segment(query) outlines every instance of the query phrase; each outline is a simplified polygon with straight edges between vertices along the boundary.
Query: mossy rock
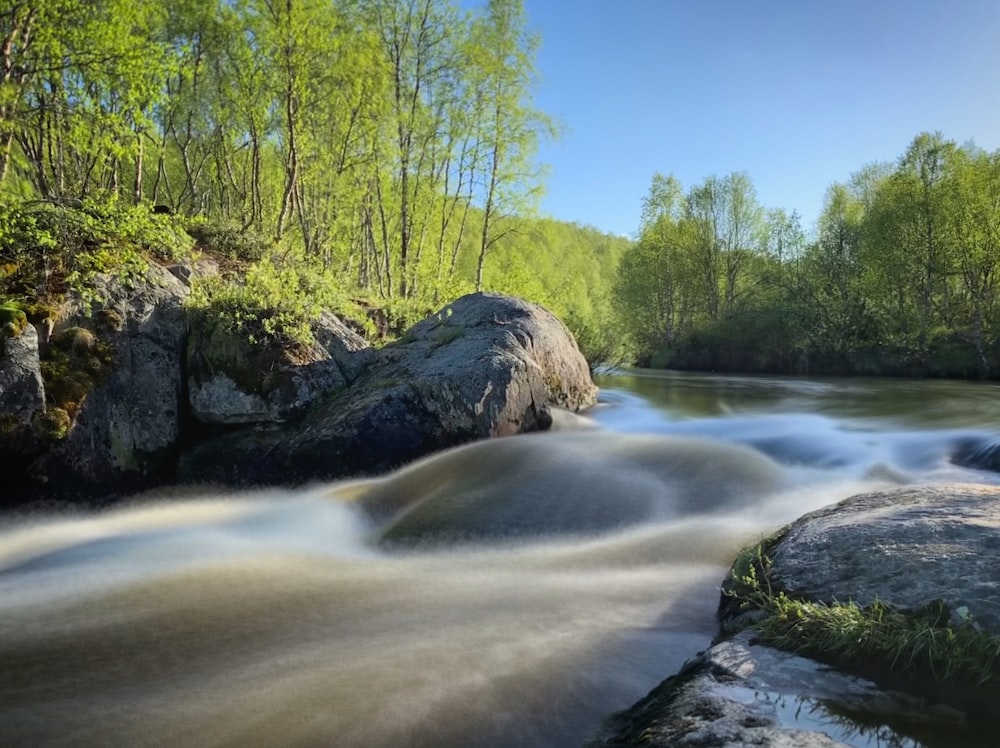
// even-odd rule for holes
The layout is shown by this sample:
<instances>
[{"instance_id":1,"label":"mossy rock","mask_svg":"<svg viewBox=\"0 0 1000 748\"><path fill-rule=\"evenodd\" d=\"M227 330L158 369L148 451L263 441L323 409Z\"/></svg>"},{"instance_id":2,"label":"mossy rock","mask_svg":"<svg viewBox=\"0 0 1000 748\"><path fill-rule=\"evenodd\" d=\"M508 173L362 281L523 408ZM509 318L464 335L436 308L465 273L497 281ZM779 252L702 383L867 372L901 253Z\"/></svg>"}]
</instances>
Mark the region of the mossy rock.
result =
<instances>
[{"instance_id":1,"label":"mossy rock","mask_svg":"<svg viewBox=\"0 0 1000 748\"><path fill-rule=\"evenodd\" d=\"M0 305L0 329L2 329L4 337L10 338L19 336L26 328L29 323L26 314L18 305L13 302L6 302Z\"/></svg>"},{"instance_id":2,"label":"mossy rock","mask_svg":"<svg viewBox=\"0 0 1000 748\"><path fill-rule=\"evenodd\" d=\"M111 345L98 337L89 329L82 327L70 327L53 335L50 344L43 354L40 363L47 399L50 405L75 417L87 395L99 384L110 371L114 358L114 352Z\"/></svg>"},{"instance_id":3,"label":"mossy rock","mask_svg":"<svg viewBox=\"0 0 1000 748\"><path fill-rule=\"evenodd\" d=\"M200 381L205 381L216 374L223 374L235 383L242 391L259 395L265 398L277 383L274 372L288 363L291 353L272 341L252 345L244 335L229 330L222 322L204 314L196 314L192 320L188 349L188 370Z\"/></svg>"}]
</instances>

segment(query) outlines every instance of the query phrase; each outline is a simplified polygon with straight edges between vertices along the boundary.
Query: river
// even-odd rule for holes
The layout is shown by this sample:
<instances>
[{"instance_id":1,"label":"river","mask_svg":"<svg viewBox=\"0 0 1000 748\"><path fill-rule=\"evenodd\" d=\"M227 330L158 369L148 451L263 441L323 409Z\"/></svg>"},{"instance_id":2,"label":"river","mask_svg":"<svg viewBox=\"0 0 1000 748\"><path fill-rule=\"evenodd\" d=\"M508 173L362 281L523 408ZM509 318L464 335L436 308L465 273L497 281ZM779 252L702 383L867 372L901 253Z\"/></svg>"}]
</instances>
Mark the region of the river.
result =
<instances>
[{"instance_id":1,"label":"river","mask_svg":"<svg viewBox=\"0 0 1000 748\"><path fill-rule=\"evenodd\" d=\"M104 512L6 517L0 530L0 745L107 745L566 746L583 744L609 713L627 707L707 644L714 634L719 585L737 549L801 514L861 491L913 481L1000 482L997 474L960 468L949 461L960 443L994 438L1000 418L1000 387L991 384L882 380L819 380L623 372L599 377L603 401L588 414L596 428L500 440L430 459L392 479L230 495L178 492L140 497ZM922 746L905 737L893 745Z\"/></svg>"}]
</instances>

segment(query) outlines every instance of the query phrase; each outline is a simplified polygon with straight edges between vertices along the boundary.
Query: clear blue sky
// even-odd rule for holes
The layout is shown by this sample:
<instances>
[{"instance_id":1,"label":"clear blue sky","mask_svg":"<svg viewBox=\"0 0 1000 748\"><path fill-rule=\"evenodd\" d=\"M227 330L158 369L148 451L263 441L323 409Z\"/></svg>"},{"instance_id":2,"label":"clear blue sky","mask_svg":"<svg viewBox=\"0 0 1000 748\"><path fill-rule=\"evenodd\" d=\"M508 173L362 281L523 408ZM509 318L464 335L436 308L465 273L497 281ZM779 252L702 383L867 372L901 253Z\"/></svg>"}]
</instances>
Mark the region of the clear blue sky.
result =
<instances>
[{"instance_id":1,"label":"clear blue sky","mask_svg":"<svg viewBox=\"0 0 1000 748\"><path fill-rule=\"evenodd\" d=\"M542 35L535 104L566 127L561 141L543 146L539 158L551 166L541 212L559 219L585 223L613 233L631 234L638 228L641 202L654 172L673 173L687 188L709 175L748 171L764 206L798 210L808 231L815 224L827 186L872 161L896 160L918 132L940 130L948 138L993 150L1000 147L1000 0L878 0L827 2L819 0L524 0L530 26Z\"/></svg>"}]
</instances>

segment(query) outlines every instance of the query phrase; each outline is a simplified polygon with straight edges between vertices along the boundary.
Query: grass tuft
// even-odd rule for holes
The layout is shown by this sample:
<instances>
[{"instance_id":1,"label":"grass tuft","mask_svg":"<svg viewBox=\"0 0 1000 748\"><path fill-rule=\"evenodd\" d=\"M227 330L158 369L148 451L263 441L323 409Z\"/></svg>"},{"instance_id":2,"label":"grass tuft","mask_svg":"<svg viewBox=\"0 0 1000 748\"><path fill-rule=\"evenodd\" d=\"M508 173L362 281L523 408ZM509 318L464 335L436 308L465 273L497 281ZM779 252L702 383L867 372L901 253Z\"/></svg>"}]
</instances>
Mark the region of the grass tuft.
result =
<instances>
[{"instance_id":1,"label":"grass tuft","mask_svg":"<svg viewBox=\"0 0 1000 748\"><path fill-rule=\"evenodd\" d=\"M883 670L896 674L950 682L1000 691L1000 638L982 630L964 607L954 616L943 601L937 599L918 611L901 611L880 600L862 606L853 601L814 602L794 598L774 587L769 576L771 561L767 542L745 550L736 561L724 593L729 599L724 605L731 611L759 613L752 621L763 643L846 669Z\"/></svg>"}]
</instances>

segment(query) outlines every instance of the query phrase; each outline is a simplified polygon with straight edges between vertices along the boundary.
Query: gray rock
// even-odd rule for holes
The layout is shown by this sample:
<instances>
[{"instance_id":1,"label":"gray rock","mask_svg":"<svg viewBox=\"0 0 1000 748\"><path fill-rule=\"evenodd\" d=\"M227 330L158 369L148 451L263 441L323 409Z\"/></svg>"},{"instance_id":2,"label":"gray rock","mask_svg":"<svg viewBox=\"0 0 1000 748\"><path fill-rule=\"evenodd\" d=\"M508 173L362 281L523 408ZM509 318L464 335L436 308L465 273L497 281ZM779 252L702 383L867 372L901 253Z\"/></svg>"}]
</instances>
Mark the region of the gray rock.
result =
<instances>
[{"instance_id":1,"label":"gray rock","mask_svg":"<svg viewBox=\"0 0 1000 748\"><path fill-rule=\"evenodd\" d=\"M38 335L34 327L29 324L20 334L13 337L5 338L0 345L0 412L17 420L18 423L29 424L33 417L44 410L45 396L39 361Z\"/></svg>"},{"instance_id":2,"label":"gray rock","mask_svg":"<svg viewBox=\"0 0 1000 748\"><path fill-rule=\"evenodd\" d=\"M167 266L167 270L186 286L190 287L195 279L201 279L218 275L219 271L219 265L214 259L208 258L202 258L200 259L187 261Z\"/></svg>"},{"instance_id":3,"label":"gray rock","mask_svg":"<svg viewBox=\"0 0 1000 748\"><path fill-rule=\"evenodd\" d=\"M747 632L715 646L691 660L679 674L667 680L636 705L610 719L592 746L609 745L617 746L742 748L748 746L801 748L875 744L902 745L908 731L925 727L961 729L963 714L901 693L883 691L870 681L836 672L800 657L754 643Z\"/></svg>"},{"instance_id":4,"label":"gray rock","mask_svg":"<svg viewBox=\"0 0 1000 748\"><path fill-rule=\"evenodd\" d=\"M38 453L42 447L34 432L33 422L45 409L45 395L39 360L38 336L34 326L28 325L18 335L0 340L0 465L21 461Z\"/></svg>"},{"instance_id":5,"label":"gray rock","mask_svg":"<svg viewBox=\"0 0 1000 748\"><path fill-rule=\"evenodd\" d=\"M312 324L316 344L291 348L276 343L251 344L245 336L230 331L217 322L202 317L194 323L187 353L189 400L192 413L201 422L211 424L281 423L301 416L317 398L345 387L356 379L370 363L374 354L366 342L331 313L324 313Z\"/></svg>"},{"instance_id":6,"label":"gray rock","mask_svg":"<svg viewBox=\"0 0 1000 748\"><path fill-rule=\"evenodd\" d=\"M814 600L869 603L877 598L901 610L916 610L940 599L954 612L966 607L978 624L991 633L1000 634L1000 565L995 561L1000 552L1000 487L973 485L932 485L902 488L860 495L807 515L796 521L774 550L770 581L792 594Z\"/></svg>"},{"instance_id":7,"label":"gray rock","mask_svg":"<svg viewBox=\"0 0 1000 748\"><path fill-rule=\"evenodd\" d=\"M205 444L184 460L184 474L231 483L277 483L383 472L431 452L473 440L545 429L552 424L550 410L554 405L574 412L594 403L597 392L584 359L566 327L547 310L516 298L495 294L479 293L465 296L414 327L400 341L377 352L371 365L349 388L313 407L299 425L230 436Z\"/></svg>"},{"instance_id":8,"label":"gray rock","mask_svg":"<svg viewBox=\"0 0 1000 748\"><path fill-rule=\"evenodd\" d=\"M100 276L93 281L91 299L73 298L55 333L74 325L93 331L94 336L110 345L115 357L110 371L85 398L66 439L54 446L32 470L36 475L65 485L90 484L106 489L170 477L174 468L180 425L182 383L180 361L186 337L186 321L182 305L188 289L164 268L152 263L143 282L127 284L112 276Z\"/></svg>"}]
</instances>

